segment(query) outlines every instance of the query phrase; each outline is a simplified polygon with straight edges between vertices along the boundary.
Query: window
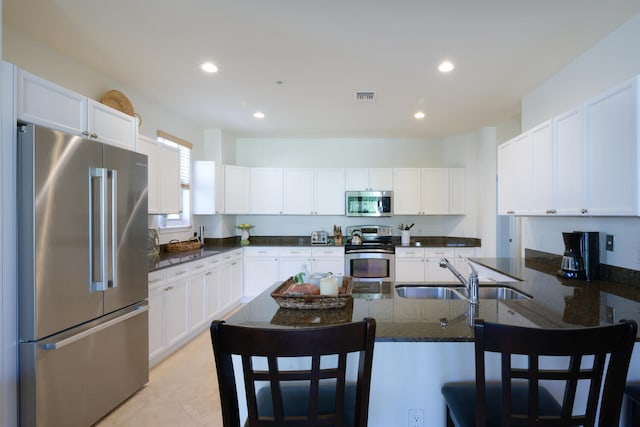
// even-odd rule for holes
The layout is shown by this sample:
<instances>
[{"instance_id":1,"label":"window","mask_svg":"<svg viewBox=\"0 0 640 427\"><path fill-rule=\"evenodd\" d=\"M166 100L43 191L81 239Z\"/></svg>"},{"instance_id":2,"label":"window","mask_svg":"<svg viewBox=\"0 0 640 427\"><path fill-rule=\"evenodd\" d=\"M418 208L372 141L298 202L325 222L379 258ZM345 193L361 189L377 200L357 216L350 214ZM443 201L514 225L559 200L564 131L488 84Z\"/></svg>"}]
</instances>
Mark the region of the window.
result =
<instances>
[{"instance_id":1,"label":"window","mask_svg":"<svg viewBox=\"0 0 640 427\"><path fill-rule=\"evenodd\" d=\"M160 228L186 227L190 227L190 202L191 158L191 144L178 138L158 130L158 136L157 140L159 144L164 144L179 149L180 155L180 181L181 213L163 215L164 218L160 221Z\"/></svg>"}]
</instances>

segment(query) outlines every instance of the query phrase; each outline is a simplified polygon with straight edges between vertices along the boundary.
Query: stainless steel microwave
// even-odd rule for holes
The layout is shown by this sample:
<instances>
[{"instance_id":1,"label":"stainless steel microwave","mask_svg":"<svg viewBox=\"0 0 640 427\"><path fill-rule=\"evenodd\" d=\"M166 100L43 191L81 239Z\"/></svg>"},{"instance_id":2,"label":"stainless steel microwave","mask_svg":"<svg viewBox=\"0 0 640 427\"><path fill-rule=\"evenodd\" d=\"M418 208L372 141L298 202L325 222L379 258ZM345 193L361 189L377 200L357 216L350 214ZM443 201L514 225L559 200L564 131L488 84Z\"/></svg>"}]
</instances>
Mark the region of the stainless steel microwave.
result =
<instances>
[{"instance_id":1,"label":"stainless steel microwave","mask_svg":"<svg viewBox=\"0 0 640 427\"><path fill-rule=\"evenodd\" d=\"M393 215L393 191L346 191L345 198L346 216L368 216L381 217Z\"/></svg>"}]
</instances>

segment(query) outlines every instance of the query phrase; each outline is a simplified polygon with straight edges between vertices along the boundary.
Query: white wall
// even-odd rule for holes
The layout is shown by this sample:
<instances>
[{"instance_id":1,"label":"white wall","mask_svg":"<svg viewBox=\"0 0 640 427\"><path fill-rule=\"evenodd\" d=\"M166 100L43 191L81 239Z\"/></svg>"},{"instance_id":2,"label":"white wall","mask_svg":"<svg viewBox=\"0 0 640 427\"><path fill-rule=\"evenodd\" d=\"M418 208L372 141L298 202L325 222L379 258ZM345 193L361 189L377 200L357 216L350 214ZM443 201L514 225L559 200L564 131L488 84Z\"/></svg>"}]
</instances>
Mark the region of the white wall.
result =
<instances>
[{"instance_id":1,"label":"white wall","mask_svg":"<svg viewBox=\"0 0 640 427\"><path fill-rule=\"evenodd\" d=\"M130 100L135 110L142 118L139 134L155 138L157 130L162 130L196 144L203 144L203 131L202 127L183 118L174 112L159 106L136 90L112 79L103 74L98 70L88 68L57 52L10 26L5 25L3 37L3 59L16 65L34 74L95 100L100 100L108 90L117 89L124 93Z\"/></svg>"},{"instance_id":2,"label":"white wall","mask_svg":"<svg viewBox=\"0 0 640 427\"><path fill-rule=\"evenodd\" d=\"M522 99L522 129L526 130L614 86L635 75L640 74L640 57L637 43L640 38L640 15L637 15L597 43ZM640 218L522 218L522 248L530 248L559 254L563 252L561 231L598 231L602 234L613 234L615 242L614 252L606 252L601 244L601 262L608 264L638 270L640 269Z\"/></svg>"}]
</instances>

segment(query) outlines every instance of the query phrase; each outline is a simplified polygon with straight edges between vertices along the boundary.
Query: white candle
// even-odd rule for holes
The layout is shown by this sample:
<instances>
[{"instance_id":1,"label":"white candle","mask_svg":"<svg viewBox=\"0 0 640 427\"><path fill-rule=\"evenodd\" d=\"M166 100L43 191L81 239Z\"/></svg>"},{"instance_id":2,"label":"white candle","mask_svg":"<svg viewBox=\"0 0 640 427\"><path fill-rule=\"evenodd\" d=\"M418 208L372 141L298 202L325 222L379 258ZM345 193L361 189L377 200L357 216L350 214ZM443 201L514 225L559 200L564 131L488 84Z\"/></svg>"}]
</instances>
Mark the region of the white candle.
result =
<instances>
[{"instance_id":1,"label":"white candle","mask_svg":"<svg viewBox=\"0 0 640 427\"><path fill-rule=\"evenodd\" d=\"M334 277L327 277L320 280L320 295L326 295L337 296L339 292L338 279Z\"/></svg>"}]
</instances>

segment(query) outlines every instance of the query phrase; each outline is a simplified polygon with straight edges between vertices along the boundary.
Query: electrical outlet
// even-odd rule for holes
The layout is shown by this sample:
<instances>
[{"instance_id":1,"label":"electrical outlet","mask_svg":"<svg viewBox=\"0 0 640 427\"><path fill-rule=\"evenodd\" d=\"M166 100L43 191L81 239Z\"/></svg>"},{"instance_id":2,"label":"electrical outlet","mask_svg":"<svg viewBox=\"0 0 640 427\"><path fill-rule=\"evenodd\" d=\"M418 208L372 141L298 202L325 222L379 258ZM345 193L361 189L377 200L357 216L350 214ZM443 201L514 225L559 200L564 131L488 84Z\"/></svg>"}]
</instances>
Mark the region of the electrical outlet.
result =
<instances>
[{"instance_id":1,"label":"electrical outlet","mask_svg":"<svg viewBox=\"0 0 640 427\"><path fill-rule=\"evenodd\" d=\"M614 236L609 234L607 234L606 237L606 250L609 251L614 251Z\"/></svg>"},{"instance_id":2,"label":"electrical outlet","mask_svg":"<svg viewBox=\"0 0 640 427\"><path fill-rule=\"evenodd\" d=\"M424 409L409 409L408 412L408 416L409 420L408 425L410 427L424 427Z\"/></svg>"}]
</instances>

